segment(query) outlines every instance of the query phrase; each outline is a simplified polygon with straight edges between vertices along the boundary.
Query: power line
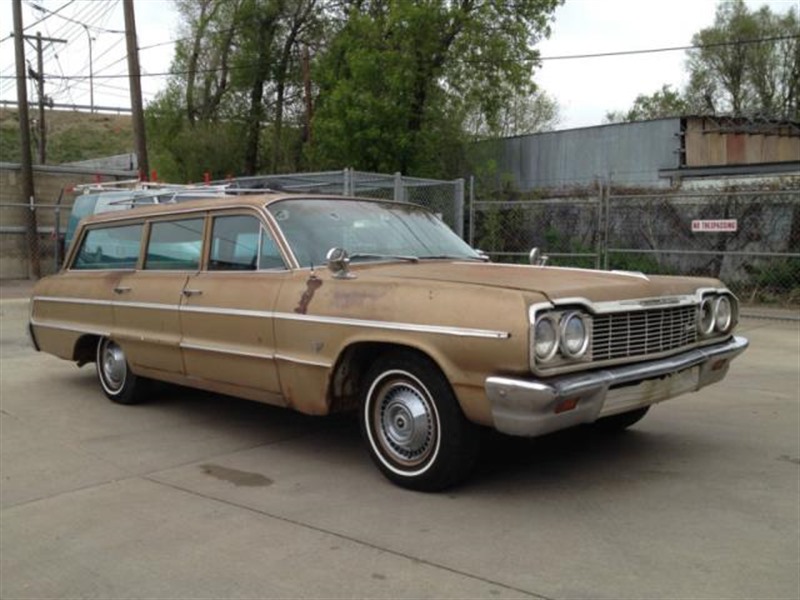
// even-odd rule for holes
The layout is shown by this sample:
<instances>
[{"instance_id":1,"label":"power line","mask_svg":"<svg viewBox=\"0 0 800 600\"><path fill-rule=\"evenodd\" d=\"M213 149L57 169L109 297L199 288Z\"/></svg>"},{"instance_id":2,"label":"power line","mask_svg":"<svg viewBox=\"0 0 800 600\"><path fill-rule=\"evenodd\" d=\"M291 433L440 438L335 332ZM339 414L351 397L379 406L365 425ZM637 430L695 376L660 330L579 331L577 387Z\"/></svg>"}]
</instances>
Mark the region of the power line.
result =
<instances>
[{"instance_id":1,"label":"power line","mask_svg":"<svg viewBox=\"0 0 800 600\"><path fill-rule=\"evenodd\" d=\"M58 14L32 2L28 3L35 10L50 14L52 16L56 16L61 19L79 26L91 29L101 33L125 34L125 30L114 30L87 24L87 23ZM108 5L103 13L107 13L112 5ZM101 9L97 9L97 13L99 13Z\"/></svg>"},{"instance_id":2,"label":"power line","mask_svg":"<svg viewBox=\"0 0 800 600\"><path fill-rule=\"evenodd\" d=\"M784 36L779 36L742 40L735 40L708 44L681 46L634 50L584 54L541 57L537 60L543 61L562 60L596 58L631 55L658 53L703 49L708 49L718 47L745 45L794 39L800 38L800 35L788 35Z\"/></svg>"},{"instance_id":3,"label":"power line","mask_svg":"<svg viewBox=\"0 0 800 600\"><path fill-rule=\"evenodd\" d=\"M711 44L682 46L647 49L572 55L542 57L530 60L541 61L583 59L668 52L704 49L719 47L745 45L779 41L800 38L800 35L787 35L743 40L736 40ZM140 77L164 77L193 74L192 72L184 69L153 73L142 73ZM60 76L45 75L49 79L86 79L84 75ZM127 78L127 73L117 75L100 75L95 77L99 79L108 79ZM220 72L223 68L200 69L196 70L195 74ZM235 66L230 64L227 68L231 70L253 68L254 64ZM14 79L15 76L0 76L0 80L7 79ZM480 61L472 61L468 59L467 62L482 62Z\"/></svg>"}]
</instances>

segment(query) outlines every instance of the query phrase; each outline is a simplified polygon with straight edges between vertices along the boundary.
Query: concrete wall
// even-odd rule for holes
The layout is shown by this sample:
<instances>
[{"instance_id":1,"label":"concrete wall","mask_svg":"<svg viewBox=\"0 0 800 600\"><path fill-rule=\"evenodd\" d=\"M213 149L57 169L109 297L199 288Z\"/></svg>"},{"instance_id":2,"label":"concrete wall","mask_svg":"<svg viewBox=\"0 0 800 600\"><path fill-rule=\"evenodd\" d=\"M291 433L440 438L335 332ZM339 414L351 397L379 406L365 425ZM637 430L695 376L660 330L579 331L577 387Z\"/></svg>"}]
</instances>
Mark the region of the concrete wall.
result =
<instances>
[{"instance_id":1,"label":"concrete wall","mask_svg":"<svg viewBox=\"0 0 800 600\"><path fill-rule=\"evenodd\" d=\"M34 202L39 242L39 259L43 275L55 271L55 252L57 240L54 235L57 218L63 235L75 195L71 190L75 185L94 182L98 176L95 172L82 168L55 166L34 167ZM31 212L29 199L23 198L20 166L12 163L1 163L0 168L0 279L23 279L31 276L30 254L25 233ZM98 175L106 181L132 177L130 173L119 172L108 172ZM60 212L55 206L64 189Z\"/></svg>"}]
</instances>

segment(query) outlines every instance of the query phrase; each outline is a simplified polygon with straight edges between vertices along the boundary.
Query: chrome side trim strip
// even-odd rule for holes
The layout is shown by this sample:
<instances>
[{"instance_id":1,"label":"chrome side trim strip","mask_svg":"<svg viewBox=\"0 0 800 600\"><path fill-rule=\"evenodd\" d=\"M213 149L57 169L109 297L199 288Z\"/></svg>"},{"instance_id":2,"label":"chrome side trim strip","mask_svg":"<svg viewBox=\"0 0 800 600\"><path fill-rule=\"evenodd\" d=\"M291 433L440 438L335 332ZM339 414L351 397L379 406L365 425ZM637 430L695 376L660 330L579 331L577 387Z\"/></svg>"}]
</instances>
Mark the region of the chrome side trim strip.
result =
<instances>
[{"instance_id":1,"label":"chrome side trim strip","mask_svg":"<svg viewBox=\"0 0 800 600\"><path fill-rule=\"evenodd\" d=\"M508 332L442 326L430 325L421 325L395 322L366 320L287 313L275 313L275 318L285 320L319 323L346 326L381 329L410 332L435 334L493 339L508 339L512 335Z\"/></svg>"},{"instance_id":2,"label":"chrome side trim strip","mask_svg":"<svg viewBox=\"0 0 800 600\"><path fill-rule=\"evenodd\" d=\"M208 314L265 318L366 328L465 337L502 340L511 338L510 332L432 325L421 325L409 323L356 319L266 311L164 304L120 301L116 300L104 301L75 298L51 297L38 297L34 299L45 301L98 305L108 305L116 307L170 310Z\"/></svg>"},{"instance_id":3,"label":"chrome side trim strip","mask_svg":"<svg viewBox=\"0 0 800 600\"><path fill-rule=\"evenodd\" d=\"M328 362L317 361L313 361L305 359L301 359L282 354L276 354L274 359L304 365L319 367L329 369L333 367L332 363Z\"/></svg>"},{"instance_id":4,"label":"chrome side trim strip","mask_svg":"<svg viewBox=\"0 0 800 600\"><path fill-rule=\"evenodd\" d=\"M261 359L272 360L276 359L274 353L259 353L236 350L219 346L197 344L185 342L179 344L182 349L201 351L215 353L226 354Z\"/></svg>"},{"instance_id":5,"label":"chrome side trim strip","mask_svg":"<svg viewBox=\"0 0 800 600\"><path fill-rule=\"evenodd\" d=\"M82 327L78 327L61 322L44 322L34 319L30 319L30 326L53 329L78 333L95 335L105 337L110 337L110 333L108 331L98 330Z\"/></svg>"},{"instance_id":6,"label":"chrome side trim strip","mask_svg":"<svg viewBox=\"0 0 800 600\"><path fill-rule=\"evenodd\" d=\"M224 309L212 307L205 307L181 305L178 310L181 312L198 313L203 314L215 314L229 316L238 316L262 318L274 318L275 313L268 311L264 311L240 309Z\"/></svg>"},{"instance_id":7,"label":"chrome side trim strip","mask_svg":"<svg viewBox=\"0 0 800 600\"><path fill-rule=\"evenodd\" d=\"M30 299L34 302L72 303L75 304L100 305L106 305L110 306L113 302L109 301L99 300L84 298L60 297L35 296Z\"/></svg>"}]
</instances>

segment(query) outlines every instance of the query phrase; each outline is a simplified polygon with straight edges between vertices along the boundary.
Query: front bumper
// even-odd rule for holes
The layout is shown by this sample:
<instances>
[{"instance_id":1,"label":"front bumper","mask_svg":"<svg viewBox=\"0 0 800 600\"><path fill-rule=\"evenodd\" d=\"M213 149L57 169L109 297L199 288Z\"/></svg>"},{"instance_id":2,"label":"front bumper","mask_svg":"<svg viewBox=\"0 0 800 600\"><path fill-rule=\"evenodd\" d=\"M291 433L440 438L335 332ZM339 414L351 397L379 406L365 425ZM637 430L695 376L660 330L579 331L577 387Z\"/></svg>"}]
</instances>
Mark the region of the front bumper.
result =
<instances>
[{"instance_id":1,"label":"front bumper","mask_svg":"<svg viewBox=\"0 0 800 600\"><path fill-rule=\"evenodd\" d=\"M522 436L537 436L584 423L590 423L600 418L641 408L716 383L725 377L731 361L745 350L749 343L744 337L735 337L716 345L693 349L667 358L542 380L490 376L486 379L485 390L491 406L495 428L503 433Z\"/></svg>"}]
</instances>

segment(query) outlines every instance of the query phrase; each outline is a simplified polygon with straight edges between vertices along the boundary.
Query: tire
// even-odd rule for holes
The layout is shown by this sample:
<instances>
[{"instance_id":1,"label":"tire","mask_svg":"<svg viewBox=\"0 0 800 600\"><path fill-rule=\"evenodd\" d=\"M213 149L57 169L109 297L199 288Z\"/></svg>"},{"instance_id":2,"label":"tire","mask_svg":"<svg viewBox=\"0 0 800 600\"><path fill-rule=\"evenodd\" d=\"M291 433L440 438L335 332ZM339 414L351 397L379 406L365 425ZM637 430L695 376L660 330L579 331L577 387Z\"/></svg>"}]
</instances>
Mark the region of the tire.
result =
<instances>
[{"instance_id":1,"label":"tire","mask_svg":"<svg viewBox=\"0 0 800 600\"><path fill-rule=\"evenodd\" d=\"M96 354L96 368L99 381L106 396L115 403L127 405L137 404L143 401L147 386L147 380L138 377L131 371L122 348L111 339L103 337L98 342Z\"/></svg>"},{"instance_id":2,"label":"tire","mask_svg":"<svg viewBox=\"0 0 800 600\"><path fill-rule=\"evenodd\" d=\"M409 489L432 492L442 490L462 481L469 473L474 465L478 451L479 428L466 419L448 382L435 364L420 355L410 352L397 352L382 357L368 370L362 384L359 417L362 434L367 444L372 459L384 476L397 485Z\"/></svg>"},{"instance_id":3,"label":"tire","mask_svg":"<svg viewBox=\"0 0 800 600\"><path fill-rule=\"evenodd\" d=\"M611 416L598 419L593 425L596 429L607 432L616 432L623 431L641 420L648 413L650 406L641 408Z\"/></svg>"}]
</instances>

